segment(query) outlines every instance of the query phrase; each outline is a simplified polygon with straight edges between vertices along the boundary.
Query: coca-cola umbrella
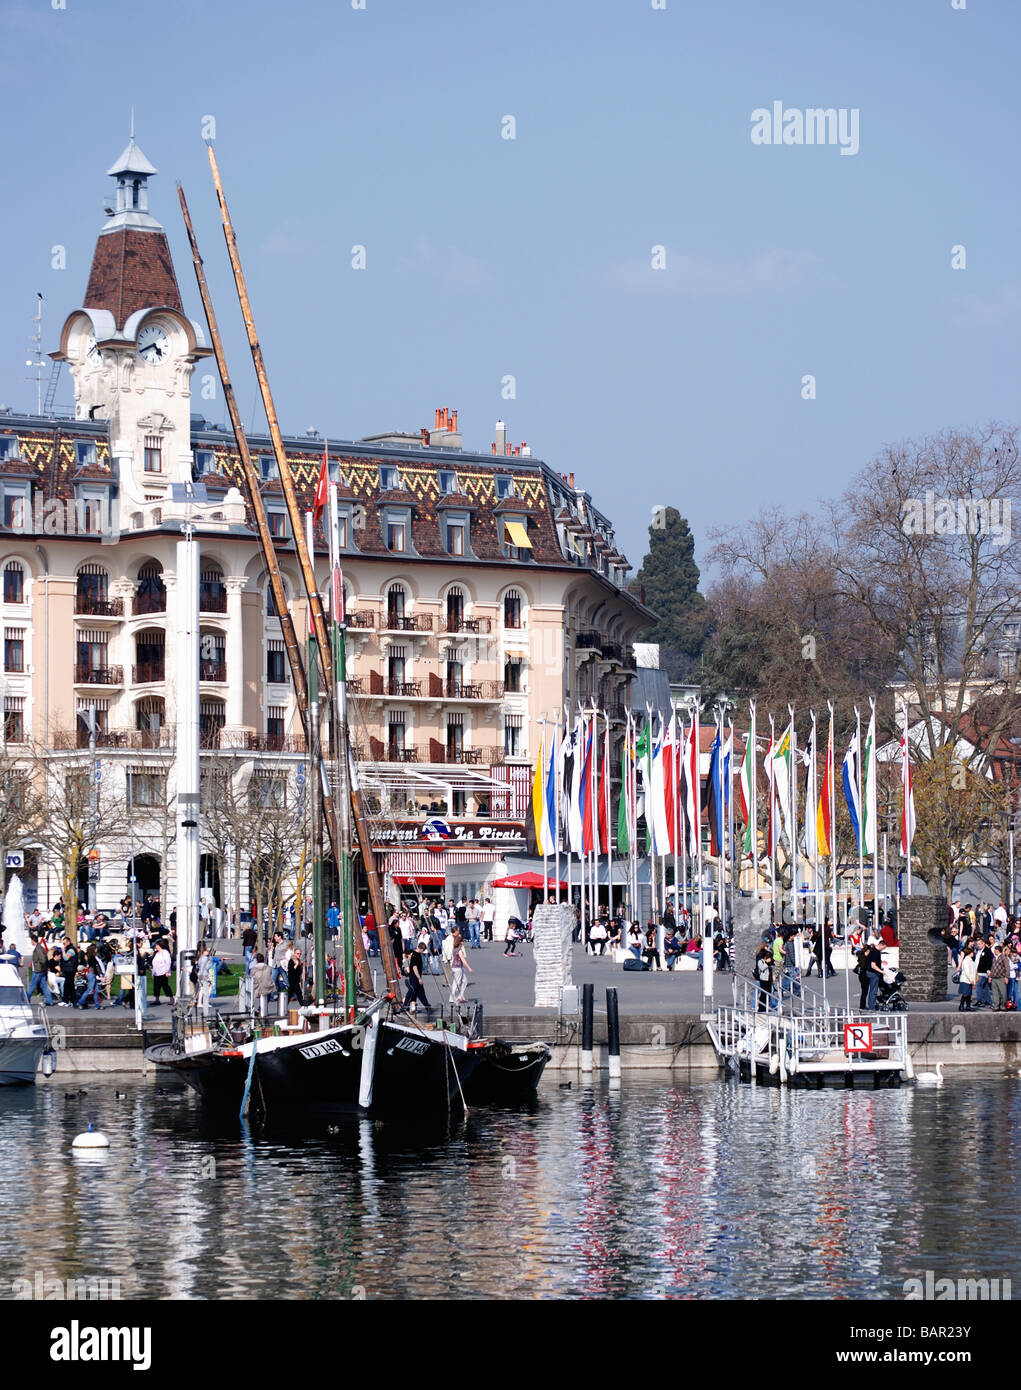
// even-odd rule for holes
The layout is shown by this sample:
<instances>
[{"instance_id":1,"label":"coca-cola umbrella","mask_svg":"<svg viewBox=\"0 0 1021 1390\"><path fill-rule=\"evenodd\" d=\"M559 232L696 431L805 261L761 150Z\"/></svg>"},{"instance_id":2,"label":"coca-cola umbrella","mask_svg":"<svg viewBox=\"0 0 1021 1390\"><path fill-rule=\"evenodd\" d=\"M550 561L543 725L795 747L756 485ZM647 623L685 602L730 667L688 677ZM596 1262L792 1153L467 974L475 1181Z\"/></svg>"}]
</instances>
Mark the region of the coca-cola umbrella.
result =
<instances>
[{"instance_id":1,"label":"coca-cola umbrella","mask_svg":"<svg viewBox=\"0 0 1021 1390\"><path fill-rule=\"evenodd\" d=\"M493 881L491 887L499 887L542 890L544 887L566 889L568 885L565 881L559 881L553 876L546 878L540 873L532 871L527 871Z\"/></svg>"}]
</instances>

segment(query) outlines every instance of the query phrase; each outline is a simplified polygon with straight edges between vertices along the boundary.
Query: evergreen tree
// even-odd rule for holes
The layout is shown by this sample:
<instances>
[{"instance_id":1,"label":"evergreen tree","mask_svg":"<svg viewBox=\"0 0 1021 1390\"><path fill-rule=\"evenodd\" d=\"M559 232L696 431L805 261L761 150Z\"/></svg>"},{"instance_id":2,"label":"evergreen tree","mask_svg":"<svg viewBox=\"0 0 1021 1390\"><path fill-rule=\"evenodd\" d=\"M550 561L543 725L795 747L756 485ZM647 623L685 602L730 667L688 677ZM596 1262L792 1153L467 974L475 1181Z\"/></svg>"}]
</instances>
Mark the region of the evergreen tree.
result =
<instances>
[{"instance_id":1,"label":"evergreen tree","mask_svg":"<svg viewBox=\"0 0 1021 1390\"><path fill-rule=\"evenodd\" d=\"M634 584L646 605L657 614L658 622L643 635L643 641L660 644L660 663L673 679L685 679L703 647L709 621L705 597L699 591L700 573L694 558L694 540L687 521L674 506L658 510L649 530L650 546Z\"/></svg>"}]
</instances>

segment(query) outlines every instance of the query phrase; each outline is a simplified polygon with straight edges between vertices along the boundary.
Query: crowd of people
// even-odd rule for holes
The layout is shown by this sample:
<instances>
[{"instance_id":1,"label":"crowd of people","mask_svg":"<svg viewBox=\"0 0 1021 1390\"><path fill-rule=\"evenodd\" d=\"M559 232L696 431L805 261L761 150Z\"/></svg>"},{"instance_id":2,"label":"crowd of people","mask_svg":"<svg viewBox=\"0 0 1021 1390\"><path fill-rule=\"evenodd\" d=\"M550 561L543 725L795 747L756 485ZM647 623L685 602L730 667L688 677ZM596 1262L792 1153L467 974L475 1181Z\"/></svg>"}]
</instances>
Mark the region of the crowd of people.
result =
<instances>
[{"instance_id":1,"label":"crowd of people","mask_svg":"<svg viewBox=\"0 0 1021 1390\"><path fill-rule=\"evenodd\" d=\"M1021 1007L1021 918L1011 915L1003 901L994 909L991 903L963 904L958 900L949 908L947 925L942 934L954 970L953 979L959 998L958 1010L963 1012L986 1008L996 1012L1016 1011Z\"/></svg>"},{"instance_id":2,"label":"crowd of people","mask_svg":"<svg viewBox=\"0 0 1021 1390\"><path fill-rule=\"evenodd\" d=\"M157 1004L164 993L172 1000L170 978L176 953L176 913L164 927L158 902L151 894L140 903L124 898L115 913L91 912L82 904L75 909L75 940L68 930L67 913L62 902L55 903L48 914L37 908L25 916L31 948L28 983L29 999L38 993L46 1006L80 1008L135 1007L135 968L140 987L147 988L150 977ZM0 959L21 971L25 963L15 945L0 943ZM213 958L207 946L202 948L209 960L196 974L210 974L210 989L214 988ZM119 989L114 997L114 981L119 979Z\"/></svg>"}]
</instances>

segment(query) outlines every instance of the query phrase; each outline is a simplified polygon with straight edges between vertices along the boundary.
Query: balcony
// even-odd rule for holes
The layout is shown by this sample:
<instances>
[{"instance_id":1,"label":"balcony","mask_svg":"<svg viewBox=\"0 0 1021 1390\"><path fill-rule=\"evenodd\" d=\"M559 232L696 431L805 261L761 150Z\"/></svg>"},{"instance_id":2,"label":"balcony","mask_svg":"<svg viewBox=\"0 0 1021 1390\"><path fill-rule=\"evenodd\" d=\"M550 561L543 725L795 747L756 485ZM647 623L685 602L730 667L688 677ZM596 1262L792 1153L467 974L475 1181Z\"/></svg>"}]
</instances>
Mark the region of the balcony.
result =
<instances>
[{"instance_id":1,"label":"balcony","mask_svg":"<svg viewBox=\"0 0 1021 1390\"><path fill-rule=\"evenodd\" d=\"M363 610L359 611L347 611L346 616L346 624L348 628L365 629L374 629L378 622L378 616L375 612Z\"/></svg>"},{"instance_id":2,"label":"balcony","mask_svg":"<svg viewBox=\"0 0 1021 1390\"><path fill-rule=\"evenodd\" d=\"M199 601L200 611L204 613L227 613L227 592L225 586L213 584L200 583L200 590Z\"/></svg>"},{"instance_id":3,"label":"balcony","mask_svg":"<svg viewBox=\"0 0 1021 1390\"><path fill-rule=\"evenodd\" d=\"M227 678L225 657L220 659L202 659L199 663L199 678L201 682L220 683L225 683Z\"/></svg>"},{"instance_id":4,"label":"balcony","mask_svg":"<svg viewBox=\"0 0 1021 1390\"><path fill-rule=\"evenodd\" d=\"M132 602L132 612L133 616L166 612L166 595L165 591L154 593L145 592L134 595Z\"/></svg>"},{"instance_id":5,"label":"balcony","mask_svg":"<svg viewBox=\"0 0 1021 1390\"><path fill-rule=\"evenodd\" d=\"M444 751L443 761L448 764L469 765L480 765L484 764L486 750L481 748L459 748L447 747Z\"/></svg>"},{"instance_id":6,"label":"balcony","mask_svg":"<svg viewBox=\"0 0 1021 1390\"><path fill-rule=\"evenodd\" d=\"M258 734L247 732L241 735L232 735L221 736L220 748L242 748L250 751L280 753L306 753L306 742L303 735Z\"/></svg>"},{"instance_id":7,"label":"balcony","mask_svg":"<svg viewBox=\"0 0 1021 1390\"><path fill-rule=\"evenodd\" d=\"M360 695L364 694L364 678L360 677L346 679L346 686L349 694Z\"/></svg>"},{"instance_id":8,"label":"balcony","mask_svg":"<svg viewBox=\"0 0 1021 1390\"><path fill-rule=\"evenodd\" d=\"M78 663L75 667L75 685L93 685L106 686L121 685L123 681L123 667L111 665L99 667Z\"/></svg>"},{"instance_id":9,"label":"balcony","mask_svg":"<svg viewBox=\"0 0 1021 1390\"><path fill-rule=\"evenodd\" d=\"M165 661L158 661L154 662L138 663L132 666L132 684L156 683L165 681Z\"/></svg>"},{"instance_id":10,"label":"balcony","mask_svg":"<svg viewBox=\"0 0 1021 1390\"><path fill-rule=\"evenodd\" d=\"M384 684L384 693L388 696L400 698L418 698L422 696L422 683L418 681L387 680Z\"/></svg>"},{"instance_id":11,"label":"balcony","mask_svg":"<svg viewBox=\"0 0 1021 1390\"><path fill-rule=\"evenodd\" d=\"M448 633L464 633L473 634L490 633L492 626L492 620L487 617L477 617L469 618L448 614L445 621L443 630Z\"/></svg>"},{"instance_id":12,"label":"balcony","mask_svg":"<svg viewBox=\"0 0 1021 1390\"><path fill-rule=\"evenodd\" d=\"M420 751L416 746L410 745L403 746L387 745L381 755L381 760L393 763L415 763L425 759L420 759Z\"/></svg>"},{"instance_id":13,"label":"balcony","mask_svg":"<svg viewBox=\"0 0 1021 1390\"><path fill-rule=\"evenodd\" d=\"M173 727L163 726L158 729L119 729L99 730L96 735L96 746L102 748L151 749L172 748L175 744ZM75 734L74 746L87 749L90 741L88 728L79 724ZM62 746L59 742L55 746Z\"/></svg>"},{"instance_id":14,"label":"balcony","mask_svg":"<svg viewBox=\"0 0 1021 1390\"><path fill-rule=\"evenodd\" d=\"M603 659L614 662L623 662L624 658L624 650L621 644L609 642L604 642L600 644L600 652Z\"/></svg>"},{"instance_id":15,"label":"balcony","mask_svg":"<svg viewBox=\"0 0 1021 1390\"><path fill-rule=\"evenodd\" d=\"M497 701L502 699L505 692L505 682L492 680L476 682L450 681L442 682L436 677L436 684L442 688L436 691L431 687L430 693L451 700L482 701Z\"/></svg>"},{"instance_id":16,"label":"balcony","mask_svg":"<svg viewBox=\"0 0 1021 1390\"><path fill-rule=\"evenodd\" d=\"M75 611L77 615L105 618L123 618L124 606L123 598L110 599L97 597L91 593L76 592Z\"/></svg>"},{"instance_id":17,"label":"balcony","mask_svg":"<svg viewBox=\"0 0 1021 1390\"><path fill-rule=\"evenodd\" d=\"M574 645L576 650L600 650L602 646L602 639L598 633L594 632L578 632L575 637L575 641Z\"/></svg>"},{"instance_id":18,"label":"balcony","mask_svg":"<svg viewBox=\"0 0 1021 1390\"><path fill-rule=\"evenodd\" d=\"M220 721L210 722L200 720L199 739L200 749L208 751L216 750L221 747L221 737L223 725Z\"/></svg>"},{"instance_id":19,"label":"balcony","mask_svg":"<svg viewBox=\"0 0 1021 1390\"><path fill-rule=\"evenodd\" d=\"M394 613L387 613L385 621L385 626L380 630L388 632L392 631L408 633L431 633L433 629L433 618L429 615L419 615L407 616Z\"/></svg>"}]
</instances>

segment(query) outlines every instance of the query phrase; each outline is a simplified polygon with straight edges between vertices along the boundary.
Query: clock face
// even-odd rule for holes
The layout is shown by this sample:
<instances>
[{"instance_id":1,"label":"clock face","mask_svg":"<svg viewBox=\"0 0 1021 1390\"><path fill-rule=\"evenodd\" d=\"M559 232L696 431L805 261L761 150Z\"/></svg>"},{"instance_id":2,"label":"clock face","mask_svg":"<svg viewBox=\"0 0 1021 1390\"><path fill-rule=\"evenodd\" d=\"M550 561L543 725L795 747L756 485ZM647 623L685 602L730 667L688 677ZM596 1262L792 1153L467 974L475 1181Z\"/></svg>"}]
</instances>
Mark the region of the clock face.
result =
<instances>
[{"instance_id":1,"label":"clock face","mask_svg":"<svg viewBox=\"0 0 1021 1390\"><path fill-rule=\"evenodd\" d=\"M94 333L89 333L84 340L85 354L86 360L91 364L95 365L101 363L101 355L99 351Z\"/></svg>"},{"instance_id":2,"label":"clock face","mask_svg":"<svg viewBox=\"0 0 1021 1390\"><path fill-rule=\"evenodd\" d=\"M169 339L167 334L159 325L151 324L143 328L138 337L138 351L143 360L151 364L157 364L166 360L169 353Z\"/></svg>"}]
</instances>

